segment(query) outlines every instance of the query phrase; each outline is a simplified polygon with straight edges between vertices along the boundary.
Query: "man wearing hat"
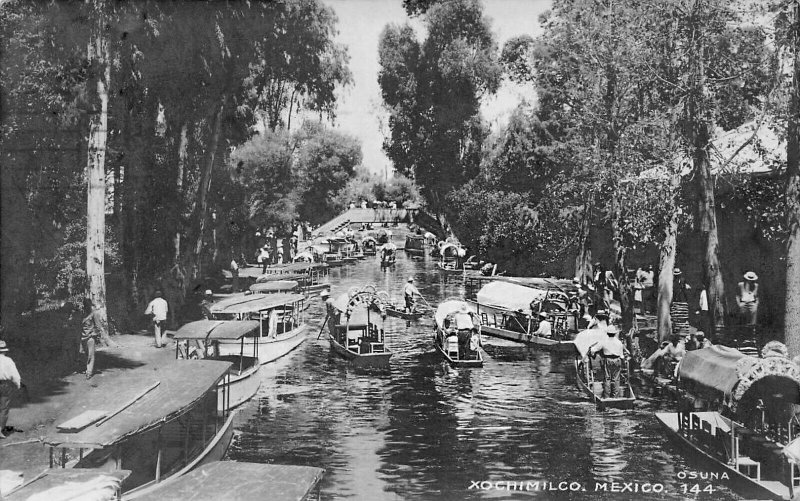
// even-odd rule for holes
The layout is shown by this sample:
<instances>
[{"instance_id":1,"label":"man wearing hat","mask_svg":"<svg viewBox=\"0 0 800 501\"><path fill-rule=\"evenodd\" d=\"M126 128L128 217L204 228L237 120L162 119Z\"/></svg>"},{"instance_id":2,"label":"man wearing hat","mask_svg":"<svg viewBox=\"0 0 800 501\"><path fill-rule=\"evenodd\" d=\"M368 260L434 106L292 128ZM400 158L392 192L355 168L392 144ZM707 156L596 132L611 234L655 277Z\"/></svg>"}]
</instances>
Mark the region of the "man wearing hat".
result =
<instances>
[{"instance_id":1,"label":"man wearing hat","mask_svg":"<svg viewBox=\"0 0 800 501\"><path fill-rule=\"evenodd\" d=\"M548 338L552 336L552 327L551 323L548 319L547 313L542 311L538 315L540 320L539 325L536 331L531 335L536 336L546 337Z\"/></svg>"},{"instance_id":2,"label":"man wearing hat","mask_svg":"<svg viewBox=\"0 0 800 501\"><path fill-rule=\"evenodd\" d=\"M415 308L415 295L421 297L421 294L414 284L414 277L409 277L405 286L404 287L405 309L406 312L413 312Z\"/></svg>"},{"instance_id":3,"label":"man wearing hat","mask_svg":"<svg viewBox=\"0 0 800 501\"><path fill-rule=\"evenodd\" d=\"M755 326L756 322L759 301L758 296L758 276L752 271L748 271L743 275L744 281L737 283L737 293L736 298L740 316L745 325Z\"/></svg>"},{"instance_id":4,"label":"man wearing hat","mask_svg":"<svg viewBox=\"0 0 800 501\"><path fill-rule=\"evenodd\" d=\"M267 267L270 262L269 246L266 243L260 250L257 258L257 262L262 264L262 274L266 273Z\"/></svg>"},{"instance_id":5,"label":"man wearing hat","mask_svg":"<svg viewBox=\"0 0 800 501\"><path fill-rule=\"evenodd\" d=\"M7 424L12 395L21 388L21 378L16 366L12 359L7 356L9 350L5 341L0 340L0 439L6 438Z\"/></svg>"},{"instance_id":6,"label":"man wearing hat","mask_svg":"<svg viewBox=\"0 0 800 501\"><path fill-rule=\"evenodd\" d=\"M168 310L168 303L163 299L161 290L157 290L155 293L155 297L148 305L144 313L146 315L152 316L155 341L155 345L157 348L161 348L165 346L162 336L163 330L165 329Z\"/></svg>"},{"instance_id":7,"label":"man wearing hat","mask_svg":"<svg viewBox=\"0 0 800 501\"><path fill-rule=\"evenodd\" d=\"M200 302L200 306L202 317L207 320L212 318L211 311L211 307L213 303L213 294L211 290L207 289L204 294L203 300Z\"/></svg>"},{"instance_id":8,"label":"man wearing hat","mask_svg":"<svg viewBox=\"0 0 800 501\"><path fill-rule=\"evenodd\" d=\"M607 311L603 309L599 309L589 323L586 329L606 329L608 326L609 315Z\"/></svg>"},{"instance_id":9,"label":"man wearing hat","mask_svg":"<svg viewBox=\"0 0 800 501\"><path fill-rule=\"evenodd\" d=\"M611 325L606 328L608 338L600 342L596 343L589 349L589 355L593 356L598 353L602 356L603 360L604 379L603 392L603 398L617 398L622 364L624 359L628 354L627 350L618 336L620 331L618 327Z\"/></svg>"}]
</instances>

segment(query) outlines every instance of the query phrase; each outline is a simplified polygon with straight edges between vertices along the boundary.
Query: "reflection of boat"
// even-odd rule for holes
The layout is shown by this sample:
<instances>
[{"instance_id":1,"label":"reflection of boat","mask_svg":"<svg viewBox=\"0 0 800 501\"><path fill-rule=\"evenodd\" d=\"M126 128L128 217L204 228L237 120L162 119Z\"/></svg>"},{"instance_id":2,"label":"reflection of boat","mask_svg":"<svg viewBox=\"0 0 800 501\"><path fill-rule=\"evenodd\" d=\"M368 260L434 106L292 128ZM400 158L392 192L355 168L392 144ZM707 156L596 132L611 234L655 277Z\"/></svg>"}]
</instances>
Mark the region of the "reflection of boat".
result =
<instances>
[{"instance_id":1,"label":"reflection of boat","mask_svg":"<svg viewBox=\"0 0 800 501\"><path fill-rule=\"evenodd\" d=\"M714 410L701 412L655 413L657 418L675 442L718 472L724 473L731 486L745 496L763 499L790 499L800 486L800 421L794 410L800 402L800 367L784 356L751 357L731 348L715 346L690 352L683 357L678 369L680 386L696 397L695 406L702 409L704 401ZM787 457L793 458L794 463L788 462ZM767 345L781 345L775 341Z\"/></svg>"},{"instance_id":2,"label":"reflection of boat","mask_svg":"<svg viewBox=\"0 0 800 501\"><path fill-rule=\"evenodd\" d=\"M423 255L425 250L425 240L422 235L418 235L408 234L405 241L405 252L413 254Z\"/></svg>"},{"instance_id":3,"label":"reflection of boat","mask_svg":"<svg viewBox=\"0 0 800 501\"><path fill-rule=\"evenodd\" d=\"M204 463L221 459L227 450L233 431L232 422L234 414L226 409L220 415L217 410L218 394L225 389L218 384L228 376L231 364L227 362L203 360L184 360L162 366L155 372L150 366L128 369L130 380L123 382L116 380L105 384L101 378L97 388L88 389L84 408L90 409L59 426L60 431L45 438L43 442L51 447L51 466L65 467L72 463L74 468L101 468L109 471L128 470L132 473L122 483L123 499L135 499L171 482ZM61 454L56 453L55 448L61 449Z\"/></svg>"},{"instance_id":4,"label":"reflection of boat","mask_svg":"<svg viewBox=\"0 0 800 501\"><path fill-rule=\"evenodd\" d=\"M494 281L483 286L477 294L476 308L481 320L483 333L487 335L536 345L559 352L570 352L574 350L573 343L568 338L568 331L574 328L574 317L567 312L568 297L565 293L556 290L535 288L503 281ZM552 337L547 337L534 335L538 327L538 317L543 311L552 325Z\"/></svg>"},{"instance_id":5,"label":"reflection of boat","mask_svg":"<svg viewBox=\"0 0 800 501\"><path fill-rule=\"evenodd\" d=\"M160 487L151 494L140 499L147 501L182 501L190 499L196 501L237 500L258 500L267 498L273 501L294 501L318 498L312 493L318 485L324 473L324 469L306 466L281 465L226 461L219 461L204 465L171 484Z\"/></svg>"},{"instance_id":6,"label":"reflection of boat","mask_svg":"<svg viewBox=\"0 0 800 501\"><path fill-rule=\"evenodd\" d=\"M329 322L329 340L332 351L360 367L386 367L392 354L385 345L383 322L385 315L385 300L371 286L340 295L336 300L328 301L327 321ZM371 312L372 308L378 308L380 313Z\"/></svg>"},{"instance_id":7,"label":"reflection of boat","mask_svg":"<svg viewBox=\"0 0 800 501\"><path fill-rule=\"evenodd\" d=\"M480 345L481 326L478 317L469 308L465 301L454 299L444 301L439 305L434 315L435 323L435 331L434 344L436 349L450 365L457 367L482 367L483 361Z\"/></svg>"},{"instance_id":8,"label":"reflection of boat","mask_svg":"<svg viewBox=\"0 0 800 501\"><path fill-rule=\"evenodd\" d=\"M636 399L630 380L630 369L628 360L624 358L620 374L619 392L622 396L614 398L603 396L603 369L599 360L600 354L593 357L588 356L589 349L596 343L602 343L608 336L606 330L598 329L591 329L580 332L576 337L573 344L576 352L575 359L575 367L578 387L595 401L599 408L632 408ZM595 377L596 373L601 374L599 378Z\"/></svg>"},{"instance_id":9,"label":"reflection of boat","mask_svg":"<svg viewBox=\"0 0 800 501\"><path fill-rule=\"evenodd\" d=\"M173 338L177 341L176 358L203 358L211 360L221 360L232 363L228 376L219 384L226 387L224 392L220 392L220 399L224 394L228 402L218 401L219 410L236 407L253 397L260 387L258 349L257 336L260 325L258 321L228 321L200 320L183 325L175 334ZM230 342L239 341L241 350L235 355L219 355L219 343L223 340Z\"/></svg>"},{"instance_id":10,"label":"reflection of boat","mask_svg":"<svg viewBox=\"0 0 800 501\"><path fill-rule=\"evenodd\" d=\"M231 297L213 304L209 309L213 320L259 320L260 328L252 335L258 338L257 347L258 358L262 364L270 362L287 354L301 344L305 339L304 307L305 297L299 294L254 294ZM236 355L239 351L239 341L220 340L220 355Z\"/></svg>"}]
</instances>

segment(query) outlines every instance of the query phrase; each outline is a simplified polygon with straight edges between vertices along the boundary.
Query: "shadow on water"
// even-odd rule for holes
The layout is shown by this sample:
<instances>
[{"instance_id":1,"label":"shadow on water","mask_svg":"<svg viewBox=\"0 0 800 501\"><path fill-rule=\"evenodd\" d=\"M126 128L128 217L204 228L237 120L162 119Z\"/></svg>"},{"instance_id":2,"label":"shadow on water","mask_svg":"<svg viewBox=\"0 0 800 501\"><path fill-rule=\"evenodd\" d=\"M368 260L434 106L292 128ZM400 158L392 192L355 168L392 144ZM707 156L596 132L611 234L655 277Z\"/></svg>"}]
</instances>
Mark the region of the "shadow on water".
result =
<instances>
[{"instance_id":1,"label":"shadow on water","mask_svg":"<svg viewBox=\"0 0 800 501\"><path fill-rule=\"evenodd\" d=\"M530 494L522 491L535 485L537 495L549 499L685 499L677 472L695 470L668 441L653 415L656 410L673 408L666 398L649 396L631 411L599 410L577 389L571 358L496 339L486 339L486 363L482 369L454 369L444 364L432 347L433 321L429 316L412 323L389 317L385 323L387 342L394 354L388 371L360 373L331 353L326 338L315 339L325 317L321 301L310 307L308 338L295 353L262 368L263 382L258 397L246 405L238 417L237 434L228 456L235 460L319 466L326 469L321 491L322 499L517 499ZM444 276L434 268L434 259L409 260L401 253L394 268L382 271L376 259L331 270L330 278L333 296L369 282L400 301L405 280L412 274L420 290L431 304L466 293L460 277ZM656 496L633 492L610 492L613 481L630 485L663 484L664 492ZM716 483L714 493L691 496L700 499L737 499ZM520 491L491 487L487 482L519 482ZM579 488L577 492L547 490L563 482Z\"/></svg>"}]
</instances>

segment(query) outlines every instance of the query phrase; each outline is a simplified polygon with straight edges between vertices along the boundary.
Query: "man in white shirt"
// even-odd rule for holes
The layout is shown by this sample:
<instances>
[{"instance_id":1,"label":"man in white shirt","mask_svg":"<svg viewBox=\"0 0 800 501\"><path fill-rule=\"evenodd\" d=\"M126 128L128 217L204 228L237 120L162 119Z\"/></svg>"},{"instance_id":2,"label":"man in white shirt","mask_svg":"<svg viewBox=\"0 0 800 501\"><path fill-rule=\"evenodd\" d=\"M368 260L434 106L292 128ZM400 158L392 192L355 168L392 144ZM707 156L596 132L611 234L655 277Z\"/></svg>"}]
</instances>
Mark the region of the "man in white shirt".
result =
<instances>
[{"instance_id":1,"label":"man in white shirt","mask_svg":"<svg viewBox=\"0 0 800 501\"><path fill-rule=\"evenodd\" d=\"M415 308L415 296L421 296L420 291L414 286L414 277L409 277L409 278L404 288L405 310L407 312L413 312Z\"/></svg>"},{"instance_id":2,"label":"man in white shirt","mask_svg":"<svg viewBox=\"0 0 800 501\"><path fill-rule=\"evenodd\" d=\"M145 311L145 315L151 315L154 328L155 345L158 349L166 346L162 339L162 334L165 328L168 310L168 304L162 297L162 292L158 289L155 293L156 297L149 303Z\"/></svg>"},{"instance_id":3,"label":"man in white shirt","mask_svg":"<svg viewBox=\"0 0 800 501\"><path fill-rule=\"evenodd\" d=\"M552 326L548 319L547 312L539 312L540 321L537 330L533 334L533 336L550 337L552 336Z\"/></svg>"},{"instance_id":4,"label":"man in white shirt","mask_svg":"<svg viewBox=\"0 0 800 501\"><path fill-rule=\"evenodd\" d=\"M620 374L624 358L627 354L627 350L618 336L619 332L619 328L611 324L606 330L608 337L603 342L597 343L590 348L589 353L592 357L595 353L600 353L604 360L603 362L604 374L603 397L617 398L620 379Z\"/></svg>"},{"instance_id":5,"label":"man in white shirt","mask_svg":"<svg viewBox=\"0 0 800 501\"><path fill-rule=\"evenodd\" d=\"M5 341L0 340L0 439L6 438L7 424L10 409L11 399L15 391L21 388L21 377L13 360L6 355L9 350Z\"/></svg>"}]
</instances>

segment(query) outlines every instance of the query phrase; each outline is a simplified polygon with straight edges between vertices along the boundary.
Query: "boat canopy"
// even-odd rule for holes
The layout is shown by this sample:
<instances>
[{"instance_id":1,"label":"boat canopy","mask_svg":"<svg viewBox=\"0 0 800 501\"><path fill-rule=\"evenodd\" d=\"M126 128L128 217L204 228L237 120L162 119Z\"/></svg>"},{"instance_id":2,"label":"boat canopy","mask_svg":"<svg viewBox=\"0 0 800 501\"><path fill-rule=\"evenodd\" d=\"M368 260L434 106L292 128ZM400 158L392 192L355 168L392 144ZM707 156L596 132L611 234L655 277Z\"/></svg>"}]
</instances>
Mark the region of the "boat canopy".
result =
<instances>
[{"instance_id":1,"label":"boat canopy","mask_svg":"<svg viewBox=\"0 0 800 501\"><path fill-rule=\"evenodd\" d=\"M287 280L292 280L300 282L308 278L306 274L300 273L283 273L281 274L266 274L262 275L257 278L256 283L262 283L278 281Z\"/></svg>"},{"instance_id":2,"label":"boat canopy","mask_svg":"<svg viewBox=\"0 0 800 501\"><path fill-rule=\"evenodd\" d=\"M368 242L377 243L377 240L371 235L367 235L362 239L362 243L365 244Z\"/></svg>"},{"instance_id":3,"label":"boat canopy","mask_svg":"<svg viewBox=\"0 0 800 501\"><path fill-rule=\"evenodd\" d=\"M175 480L157 488L150 494L136 498L143 501L181 501L198 498L211 500L230 499L256 499L268 492L268 499L276 501L294 501L306 498L319 482L324 472L321 468L306 466L280 465L225 461L216 461L201 466Z\"/></svg>"},{"instance_id":4,"label":"boat canopy","mask_svg":"<svg viewBox=\"0 0 800 501\"><path fill-rule=\"evenodd\" d=\"M206 360L181 360L172 362L154 371L150 365L128 369L124 382L115 377L105 381L101 377L96 388L87 388L73 407L77 414L86 409L99 410L110 415L157 382L157 386L130 405L100 424L91 424L76 433L56 432L42 439L46 445L61 447L98 449L114 445L130 437L157 427L191 409L211 391L216 389L219 382L233 365L229 362Z\"/></svg>"},{"instance_id":5,"label":"boat canopy","mask_svg":"<svg viewBox=\"0 0 800 501\"><path fill-rule=\"evenodd\" d=\"M390 242L382 245L382 249L388 250L391 251L395 251L397 250L397 246L394 244Z\"/></svg>"},{"instance_id":6,"label":"boat canopy","mask_svg":"<svg viewBox=\"0 0 800 501\"><path fill-rule=\"evenodd\" d=\"M540 302L544 300L548 294L546 290L524 286L515 283L500 281L493 281L483 286L477 294L477 301L479 305L508 310L515 312L521 311L528 316L532 314L530 307L532 302Z\"/></svg>"},{"instance_id":7,"label":"boat canopy","mask_svg":"<svg viewBox=\"0 0 800 501\"><path fill-rule=\"evenodd\" d=\"M268 295L260 294L243 294L227 298L211 305L210 310L211 314L235 314L242 313L257 312L300 301L304 299L304 296L300 294L291 294L277 293Z\"/></svg>"},{"instance_id":8,"label":"boat canopy","mask_svg":"<svg viewBox=\"0 0 800 501\"><path fill-rule=\"evenodd\" d=\"M573 341L576 349L581 359L587 358L589 350L594 344L603 342L608 336L607 331L603 329L588 329L580 332L576 335Z\"/></svg>"},{"instance_id":9,"label":"boat canopy","mask_svg":"<svg viewBox=\"0 0 800 501\"><path fill-rule=\"evenodd\" d=\"M772 389L767 391L770 397L779 398L796 404L800 402L800 367L785 356L768 356L764 358L758 358L746 355L733 348L716 345L708 348L688 352L683 358L679 367L679 378L683 381L690 381L722 392L728 401L731 409L735 411L738 404L751 388L762 388L755 393L764 390L764 385Z\"/></svg>"},{"instance_id":10,"label":"boat canopy","mask_svg":"<svg viewBox=\"0 0 800 501\"><path fill-rule=\"evenodd\" d=\"M466 254L466 250L456 244L448 242L444 242L440 247L440 252L443 257L464 257Z\"/></svg>"},{"instance_id":11,"label":"boat canopy","mask_svg":"<svg viewBox=\"0 0 800 501\"><path fill-rule=\"evenodd\" d=\"M388 295L384 292L379 293L374 287L368 285L361 289L352 290L337 297L332 302L332 306L337 310L346 314L351 314L357 309L367 311L365 310L371 306L377 307L380 313L385 313L386 308L391 306Z\"/></svg>"},{"instance_id":12,"label":"boat canopy","mask_svg":"<svg viewBox=\"0 0 800 501\"><path fill-rule=\"evenodd\" d=\"M408 234L407 236L406 234L406 239L409 240L424 241L425 239L425 237L421 235L412 234Z\"/></svg>"},{"instance_id":13,"label":"boat canopy","mask_svg":"<svg viewBox=\"0 0 800 501\"><path fill-rule=\"evenodd\" d=\"M257 283L250 286L249 290L253 292L264 293L275 292L279 292L283 291L288 292L293 291L299 287L299 282L292 280L275 280L273 281Z\"/></svg>"},{"instance_id":14,"label":"boat canopy","mask_svg":"<svg viewBox=\"0 0 800 501\"><path fill-rule=\"evenodd\" d=\"M35 499L46 499L54 501L73 499L89 499L96 500L111 499L108 494L119 490L123 481L132 474L130 470L115 470L109 471L92 468L50 468L18 489L2 498L7 501L29 501Z\"/></svg>"},{"instance_id":15,"label":"boat canopy","mask_svg":"<svg viewBox=\"0 0 800 501\"><path fill-rule=\"evenodd\" d=\"M567 293L576 292L578 287L569 280L554 278L528 277L500 276L496 280L501 281L514 283L528 287L550 290L556 289L561 292Z\"/></svg>"},{"instance_id":16,"label":"boat canopy","mask_svg":"<svg viewBox=\"0 0 800 501\"><path fill-rule=\"evenodd\" d=\"M448 315L464 311L468 313L474 314L474 310L464 301L451 299L452 300L447 300L439 304L437 308L434 316L437 326L441 327Z\"/></svg>"},{"instance_id":17,"label":"boat canopy","mask_svg":"<svg viewBox=\"0 0 800 501\"><path fill-rule=\"evenodd\" d=\"M220 340L237 340L245 336L249 333L259 330L260 323L254 320L238 321L199 320L186 324L179 329L173 337L177 340L197 339Z\"/></svg>"}]
</instances>

